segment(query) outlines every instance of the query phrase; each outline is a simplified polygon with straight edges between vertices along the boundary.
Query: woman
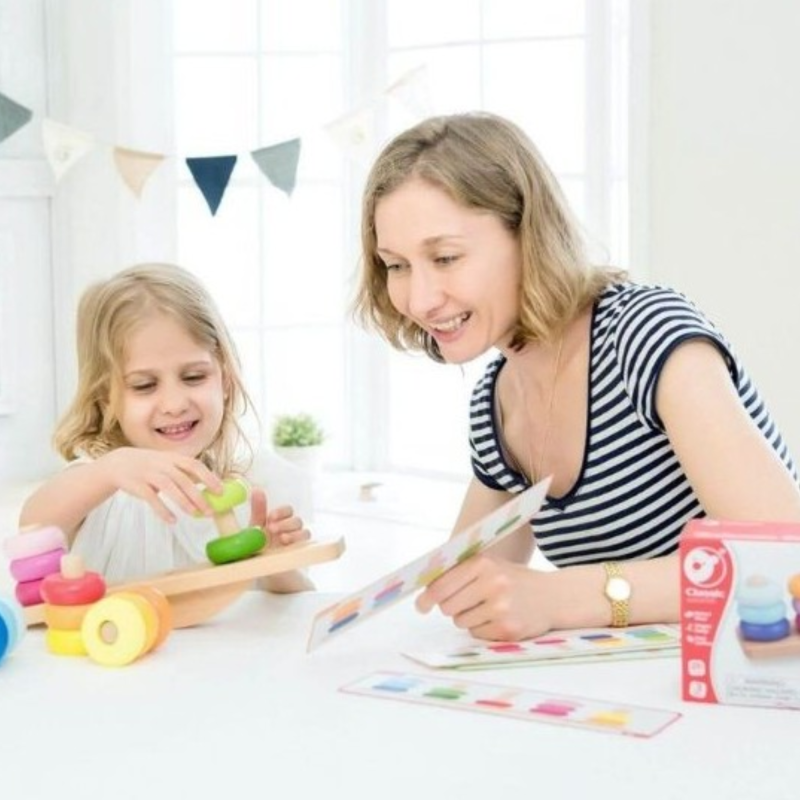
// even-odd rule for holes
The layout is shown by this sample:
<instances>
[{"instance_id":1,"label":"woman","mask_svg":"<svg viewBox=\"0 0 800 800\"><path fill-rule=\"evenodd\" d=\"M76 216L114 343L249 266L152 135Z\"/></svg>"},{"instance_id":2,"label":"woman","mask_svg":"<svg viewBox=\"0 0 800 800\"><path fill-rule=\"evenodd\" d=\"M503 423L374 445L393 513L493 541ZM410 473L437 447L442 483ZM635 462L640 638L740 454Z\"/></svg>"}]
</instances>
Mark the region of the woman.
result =
<instances>
[{"instance_id":1,"label":"woman","mask_svg":"<svg viewBox=\"0 0 800 800\"><path fill-rule=\"evenodd\" d=\"M550 170L526 135L511 122L487 113L431 118L394 138L378 157L365 187L362 226L363 269L356 304L357 314L399 350L420 350L439 362L463 364L496 347L498 354L472 392L470 435L474 474L453 530L458 531L535 482L550 476L549 496L538 515L526 525L486 555L470 559L434 582L416 601L423 612L437 605L459 626L484 639L522 639L558 628L678 621L679 615L678 538L686 521L703 515L734 520L800 520L800 493L794 463L758 393L728 342L689 300L668 288L635 285L619 270L590 264L578 227ZM535 544L559 570L543 571L527 567Z\"/></svg>"}]
</instances>

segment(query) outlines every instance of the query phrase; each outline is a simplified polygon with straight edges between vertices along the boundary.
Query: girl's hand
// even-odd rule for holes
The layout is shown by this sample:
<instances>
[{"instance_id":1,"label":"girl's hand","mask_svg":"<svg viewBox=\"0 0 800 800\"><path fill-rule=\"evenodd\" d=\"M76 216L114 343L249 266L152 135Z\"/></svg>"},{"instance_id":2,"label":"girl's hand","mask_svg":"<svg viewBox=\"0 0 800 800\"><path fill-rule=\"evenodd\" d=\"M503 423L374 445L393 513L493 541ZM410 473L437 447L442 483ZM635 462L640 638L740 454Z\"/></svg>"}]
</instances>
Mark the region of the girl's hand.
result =
<instances>
[{"instance_id":1,"label":"girl's hand","mask_svg":"<svg viewBox=\"0 0 800 800\"><path fill-rule=\"evenodd\" d=\"M212 510L205 500L197 484L202 484L213 492L222 492L222 481L197 459L173 452L123 446L109 453L98 460L115 487L148 502L161 519L170 524L176 523L176 517L159 495L168 497L187 514L208 516L212 514Z\"/></svg>"},{"instance_id":2,"label":"girl's hand","mask_svg":"<svg viewBox=\"0 0 800 800\"><path fill-rule=\"evenodd\" d=\"M302 519L295 515L292 506L281 506L269 511L265 492L259 488L253 488L251 494L251 525L264 528L269 537L269 546L284 546L310 539L310 532L304 528Z\"/></svg>"},{"instance_id":3,"label":"girl's hand","mask_svg":"<svg viewBox=\"0 0 800 800\"><path fill-rule=\"evenodd\" d=\"M453 568L429 585L417 599L416 607L425 614L437 605L445 615L451 617L456 626L469 631L473 637L492 640L516 641L544 634L552 628L547 611L547 596L546 585L549 573L535 571L525 566L477 554Z\"/></svg>"}]
</instances>

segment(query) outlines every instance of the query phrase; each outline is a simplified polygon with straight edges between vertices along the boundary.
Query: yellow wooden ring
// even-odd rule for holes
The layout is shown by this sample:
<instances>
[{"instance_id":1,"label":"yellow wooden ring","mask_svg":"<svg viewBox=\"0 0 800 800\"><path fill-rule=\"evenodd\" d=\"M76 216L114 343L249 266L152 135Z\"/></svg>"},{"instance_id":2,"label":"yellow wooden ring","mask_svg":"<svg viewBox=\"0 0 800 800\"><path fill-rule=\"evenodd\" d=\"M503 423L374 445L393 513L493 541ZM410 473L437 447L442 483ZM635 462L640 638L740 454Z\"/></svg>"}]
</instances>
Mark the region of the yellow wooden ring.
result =
<instances>
[{"instance_id":1,"label":"yellow wooden ring","mask_svg":"<svg viewBox=\"0 0 800 800\"><path fill-rule=\"evenodd\" d=\"M146 585L128 587L127 592L138 594L144 597L154 609L157 615L158 621L158 630L156 639L151 649L155 650L163 643L174 628L172 607L164 593L155 587L150 585Z\"/></svg>"},{"instance_id":2,"label":"yellow wooden ring","mask_svg":"<svg viewBox=\"0 0 800 800\"><path fill-rule=\"evenodd\" d=\"M105 666L125 666L145 653L148 642L153 640L153 631L149 630L147 620L141 609L145 602L137 603L132 598L117 594L108 596L94 604L85 615L82 627L82 634L87 653L95 661Z\"/></svg>"},{"instance_id":3,"label":"yellow wooden ring","mask_svg":"<svg viewBox=\"0 0 800 800\"><path fill-rule=\"evenodd\" d=\"M43 611L44 621L48 628L52 628L65 631L70 630L80 631L83 619L91 604L78 605L74 606L62 606L45 603L43 606Z\"/></svg>"},{"instance_id":4,"label":"yellow wooden ring","mask_svg":"<svg viewBox=\"0 0 800 800\"><path fill-rule=\"evenodd\" d=\"M147 639L143 655L151 651L154 647L158 638L159 632L159 619L157 610L153 604L139 592L126 590L112 593L116 596L131 600L138 607L145 621L147 629Z\"/></svg>"},{"instance_id":5,"label":"yellow wooden ring","mask_svg":"<svg viewBox=\"0 0 800 800\"><path fill-rule=\"evenodd\" d=\"M87 652L83 638L80 630L61 630L49 627L45 634L45 641L48 651L55 655L70 656L85 656Z\"/></svg>"}]
</instances>

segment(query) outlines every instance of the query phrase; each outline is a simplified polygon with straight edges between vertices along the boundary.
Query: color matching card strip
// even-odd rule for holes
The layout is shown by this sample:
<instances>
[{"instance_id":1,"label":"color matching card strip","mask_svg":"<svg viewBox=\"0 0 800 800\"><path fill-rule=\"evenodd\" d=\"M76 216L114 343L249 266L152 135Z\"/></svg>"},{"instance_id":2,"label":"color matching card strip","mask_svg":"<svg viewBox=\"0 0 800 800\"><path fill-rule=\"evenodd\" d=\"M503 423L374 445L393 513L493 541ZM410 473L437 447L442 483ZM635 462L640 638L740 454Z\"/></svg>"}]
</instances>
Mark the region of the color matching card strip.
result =
<instances>
[{"instance_id":1,"label":"color matching card strip","mask_svg":"<svg viewBox=\"0 0 800 800\"><path fill-rule=\"evenodd\" d=\"M503 539L532 518L538 511L546 495L550 480L546 478L513 498L502 506L451 538L446 543L318 613L313 621L307 647L308 652L333 636L352 628L354 624L393 604L413 592L426 586L456 565Z\"/></svg>"},{"instance_id":2,"label":"color matching card strip","mask_svg":"<svg viewBox=\"0 0 800 800\"><path fill-rule=\"evenodd\" d=\"M485 669L516 664L533 664L557 660L579 661L628 658L660 651L667 651L663 654L678 655L680 646L679 626L661 625L641 625L622 629L604 628L563 631L554 631L534 639L517 642L478 642L446 652L407 652L403 655L429 667L444 669Z\"/></svg>"},{"instance_id":3,"label":"color matching card strip","mask_svg":"<svg viewBox=\"0 0 800 800\"><path fill-rule=\"evenodd\" d=\"M425 676L407 673L389 672L378 672L340 688L342 692L382 699L390 699L521 719L643 738L649 738L661 732L680 717L680 713L671 711L538 691L517 687L458 680L445 680L440 676Z\"/></svg>"}]
</instances>

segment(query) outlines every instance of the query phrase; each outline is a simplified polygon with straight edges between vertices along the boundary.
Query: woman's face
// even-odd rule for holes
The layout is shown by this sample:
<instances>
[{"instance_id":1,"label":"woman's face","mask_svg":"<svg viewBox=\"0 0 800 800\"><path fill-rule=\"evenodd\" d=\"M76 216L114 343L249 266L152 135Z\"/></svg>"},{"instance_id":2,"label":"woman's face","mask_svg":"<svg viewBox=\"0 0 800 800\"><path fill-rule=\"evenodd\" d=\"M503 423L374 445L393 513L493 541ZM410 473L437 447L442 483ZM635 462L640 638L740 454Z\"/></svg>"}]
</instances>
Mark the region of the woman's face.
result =
<instances>
[{"instance_id":1,"label":"woman's face","mask_svg":"<svg viewBox=\"0 0 800 800\"><path fill-rule=\"evenodd\" d=\"M425 330L435 339L446 362L465 363L481 355L493 346L502 349L510 340L518 318L521 275L521 257L517 239L494 214L468 208L456 202L444 190L419 178L412 178L378 201L375 211L377 252L387 271L387 286L390 299L397 311Z\"/></svg>"},{"instance_id":2,"label":"woman's face","mask_svg":"<svg viewBox=\"0 0 800 800\"><path fill-rule=\"evenodd\" d=\"M147 319L135 328L126 344L119 404L119 422L123 433L130 444L136 447L173 451L196 458L215 440L222 423L224 412L224 390L221 368L214 354L196 342L180 324L170 316L158 315Z\"/></svg>"}]
</instances>

